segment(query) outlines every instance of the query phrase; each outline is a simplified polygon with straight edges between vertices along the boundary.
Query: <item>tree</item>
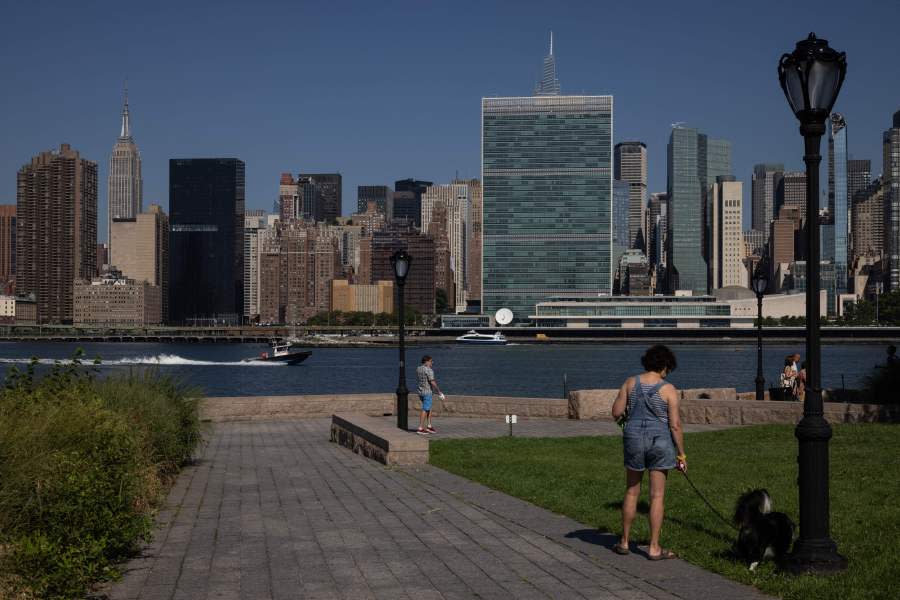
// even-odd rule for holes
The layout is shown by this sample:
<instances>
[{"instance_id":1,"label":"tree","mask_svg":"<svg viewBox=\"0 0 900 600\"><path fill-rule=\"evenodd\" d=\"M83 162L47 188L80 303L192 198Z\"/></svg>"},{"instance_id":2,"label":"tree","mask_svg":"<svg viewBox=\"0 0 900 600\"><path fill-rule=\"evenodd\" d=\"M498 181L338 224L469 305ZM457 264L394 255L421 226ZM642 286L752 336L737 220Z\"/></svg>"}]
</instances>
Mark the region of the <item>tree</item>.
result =
<instances>
[{"instance_id":1,"label":"tree","mask_svg":"<svg viewBox=\"0 0 900 600\"><path fill-rule=\"evenodd\" d=\"M435 306L437 314L443 314L447 313L449 309L448 296L446 291L442 288L437 288L435 291Z\"/></svg>"}]
</instances>

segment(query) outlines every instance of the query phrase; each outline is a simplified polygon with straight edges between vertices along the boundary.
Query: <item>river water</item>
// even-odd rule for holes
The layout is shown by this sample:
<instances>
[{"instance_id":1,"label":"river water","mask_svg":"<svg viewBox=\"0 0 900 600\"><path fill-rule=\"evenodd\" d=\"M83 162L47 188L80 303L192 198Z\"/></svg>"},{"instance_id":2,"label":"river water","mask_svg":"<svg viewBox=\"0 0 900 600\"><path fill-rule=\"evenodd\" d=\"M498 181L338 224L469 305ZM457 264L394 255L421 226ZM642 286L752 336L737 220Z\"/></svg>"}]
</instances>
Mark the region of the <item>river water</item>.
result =
<instances>
[{"instance_id":1,"label":"river water","mask_svg":"<svg viewBox=\"0 0 900 600\"><path fill-rule=\"evenodd\" d=\"M398 379L397 347L347 348L313 348L311 357L298 366L240 362L244 358L257 355L267 347L256 344L64 343L0 342L0 367L23 366L34 355L45 365L69 358L79 346L90 359L98 355L102 359L101 374L122 373L152 366L202 389L209 396L362 393L394 392ZM423 354L433 355L437 382L447 394L547 397L563 397L564 376L568 389L619 387L624 377L640 372L640 358L647 344L621 343L574 344L513 344L503 347L477 347L448 344L407 348L407 386L415 390L414 370ZM676 352L679 367L668 379L680 388L733 387L740 391L753 391L756 372L756 344L710 345L673 343L669 346ZM875 365L884 361L885 345L825 345L822 350L824 387L858 387ZM795 351L803 352L803 346L773 345L764 347L764 373L768 386L776 385L785 355Z\"/></svg>"}]
</instances>

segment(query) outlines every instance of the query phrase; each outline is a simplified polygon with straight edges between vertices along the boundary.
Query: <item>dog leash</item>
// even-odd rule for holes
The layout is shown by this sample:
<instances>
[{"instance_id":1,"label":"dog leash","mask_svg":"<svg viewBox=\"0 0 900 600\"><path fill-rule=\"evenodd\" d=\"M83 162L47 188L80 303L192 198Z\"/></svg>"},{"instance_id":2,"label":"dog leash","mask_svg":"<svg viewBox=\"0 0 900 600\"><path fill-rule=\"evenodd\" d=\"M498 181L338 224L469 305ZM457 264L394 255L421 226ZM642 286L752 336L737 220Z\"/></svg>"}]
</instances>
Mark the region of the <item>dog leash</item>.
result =
<instances>
[{"instance_id":1,"label":"dog leash","mask_svg":"<svg viewBox=\"0 0 900 600\"><path fill-rule=\"evenodd\" d=\"M715 515L731 528L737 530L738 528L721 514L708 500L694 484L683 470L682 473L689 484L694 491L704 502Z\"/></svg>"}]
</instances>

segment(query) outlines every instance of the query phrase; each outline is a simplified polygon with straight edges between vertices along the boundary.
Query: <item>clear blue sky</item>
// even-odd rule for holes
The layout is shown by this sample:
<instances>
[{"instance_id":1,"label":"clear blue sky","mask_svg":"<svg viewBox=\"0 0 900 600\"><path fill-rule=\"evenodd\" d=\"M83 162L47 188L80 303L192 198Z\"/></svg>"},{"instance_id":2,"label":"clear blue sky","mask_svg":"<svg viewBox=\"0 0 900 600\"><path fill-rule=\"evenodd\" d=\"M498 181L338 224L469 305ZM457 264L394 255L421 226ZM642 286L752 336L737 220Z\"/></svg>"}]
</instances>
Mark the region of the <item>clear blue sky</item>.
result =
<instances>
[{"instance_id":1,"label":"clear blue sky","mask_svg":"<svg viewBox=\"0 0 900 600\"><path fill-rule=\"evenodd\" d=\"M615 141L638 139L648 144L651 191L665 191L665 147L671 124L680 121L733 142L734 174L744 182L747 201L753 163L784 162L788 168L802 168L802 142L777 82L776 66L779 56L812 30L848 54L848 76L836 107L847 119L851 157L872 159L875 175L881 171L881 135L900 106L900 47L897 43L900 3L894 1L818 2L545 2L233 2L201 3L6 2L0 23L0 203L14 203L16 170L34 154L67 142L100 165L100 223L105 221L107 161L119 129L122 81L128 77L134 136L143 156L144 202L167 205L169 157L235 156L247 162L247 207L271 209L281 172L341 172L344 177L344 213L353 212L358 184L389 184L406 176L446 183L455 176L480 176L480 98L497 95L529 95L538 76L552 28L562 93L614 94ZM745 200L745 227L750 203Z\"/></svg>"}]
</instances>

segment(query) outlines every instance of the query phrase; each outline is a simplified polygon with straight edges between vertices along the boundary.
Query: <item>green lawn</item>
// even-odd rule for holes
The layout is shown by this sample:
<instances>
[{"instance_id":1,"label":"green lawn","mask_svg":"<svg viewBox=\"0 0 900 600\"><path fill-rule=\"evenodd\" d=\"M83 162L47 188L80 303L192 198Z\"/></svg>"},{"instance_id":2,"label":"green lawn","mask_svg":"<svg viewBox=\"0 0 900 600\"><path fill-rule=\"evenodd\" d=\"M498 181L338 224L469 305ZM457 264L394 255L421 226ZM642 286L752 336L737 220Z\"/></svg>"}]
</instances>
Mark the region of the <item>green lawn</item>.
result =
<instances>
[{"instance_id":1,"label":"green lawn","mask_svg":"<svg viewBox=\"0 0 900 600\"><path fill-rule=\"evenodd\" d=\"M836 426L831 443L831 503L832 533L840 552L849 558L850 568L844 573L828 577L787 575L776 571L769 560L752 573L728 556L735 534L703 505L679 472L670 473L662 542L690 562L784 598L825 599L900 598L900 426L868 424ZM620 505L625 485L620 437L586 437L578 438L513 438L432 441L431 464L606 531L620 532ZM759 426L746 428L685 435L691 479L721 512L728 517L740 492L763 486L773 497L774 509L785 512L798 523L796 444L792 426ZM632 540L645 544L649 534L644 513L636 521ZM647 490L645 484L639 510L646 514Z\"/></svg>"}]
</instances>

